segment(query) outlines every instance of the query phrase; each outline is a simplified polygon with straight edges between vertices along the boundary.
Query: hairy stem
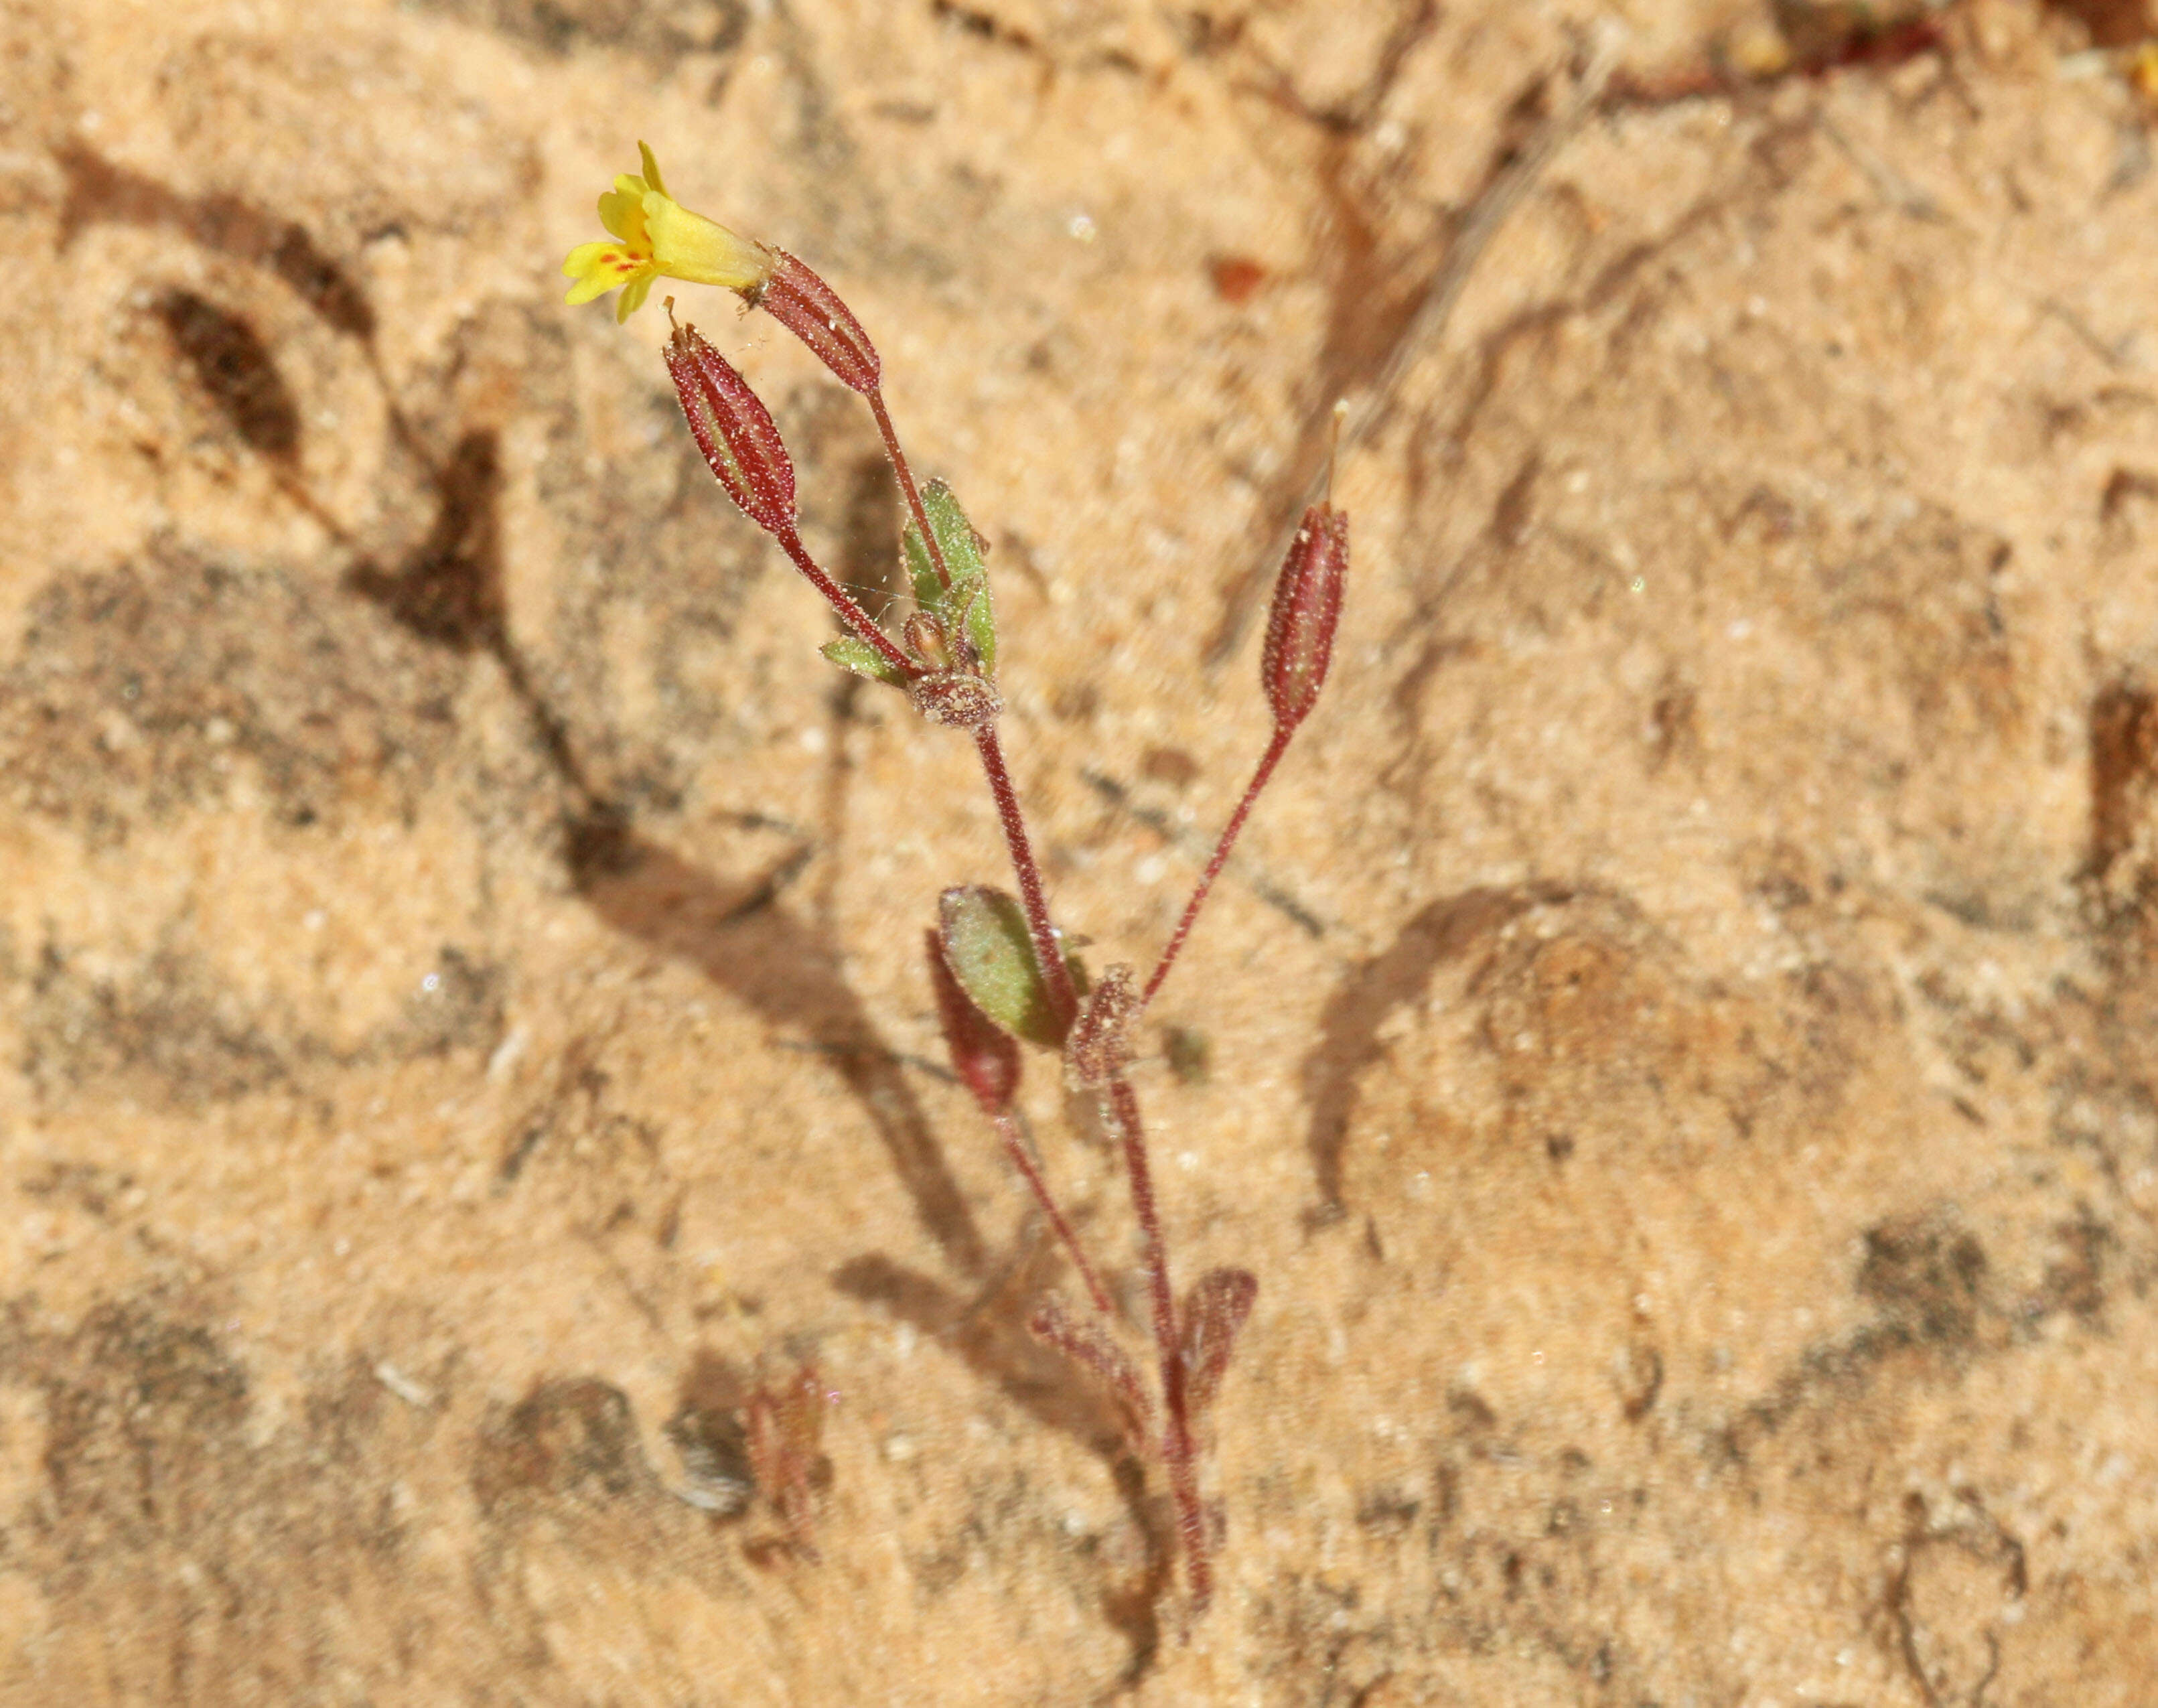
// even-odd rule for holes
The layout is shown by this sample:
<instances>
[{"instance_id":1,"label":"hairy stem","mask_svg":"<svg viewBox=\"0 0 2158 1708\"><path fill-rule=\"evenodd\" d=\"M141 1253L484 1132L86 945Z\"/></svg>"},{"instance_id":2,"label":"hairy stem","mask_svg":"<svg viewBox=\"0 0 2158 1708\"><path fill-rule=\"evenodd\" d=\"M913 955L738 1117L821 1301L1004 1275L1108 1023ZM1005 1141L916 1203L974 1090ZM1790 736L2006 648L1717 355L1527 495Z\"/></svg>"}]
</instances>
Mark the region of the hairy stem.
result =
<instances>
[{"instance_id":1,"label":"hairy stem","mask_svg":"<svg viewBox=\"0 0 2158 1708\"><path fill-rule=\"evenodd\" d=\"M1119 1073L1110 1080L1104 1092L1104 1113L1122 1148L1134 1207L1145 1243L1154 1333L1157 1345L1165 1415L1161 1447L1185 1556L1187 1576L1195 1610L1203 1610L1211 1596L1211 1576L1190 1427L1189 1400L1167 1253L1156 1206L1138 1103L1128 1083Z\"/></svg>"},{"instance_id":2,"label":"hairy stem","mask_svg":"<svg viewBox=\"0 0 2158 1708\"><path fill-rule=\"evenodd\" d=\"M1043 880L1033 853L1018 797L1007 768L994 723L980 726L973 734L990 790L995 800L1036 957L1060 1030L1068 1029L1077 1011L1077 996L1049 915Z\"/></svg>"},{"instance_id":3,"label":"hairy stem","mask_svg":"<svg viewBox=\"0 0 2158 1708\"><path fill-rule=\"evenodd\" d=\"M1077 997L1048 911L1045 887L994 723L975 731L987 782L996 803L1038 962L1060 1025L1068 1026L1077 1012ZM999 1115L996 1123L1008 1152L1083 1279L1094 1305L1105 1317L1113 1314L1107 1294L1043 1175L1020 1140L1011 1116ZM942 586L950 588L951 575L941 544L929 522L920 493L880 388L866 395L905 502Z\"/></svg>"},{"instance_id":4,"label":"hairy stem","mask_svg":"<svg viewBox=\"0 0 2158 1708\"><path fill-rule=\"evenodd\" d=\"M910 466L903 452L880 388L866 395L911 519L921 534L940 586L948 591L952 584L950 571L941 545L931 527Z\"/></svg>"},{"instance_id":5,"label":"hairy stem","mask_svg":"<svg viewBox=\"0 0 2158 1708\"><path fill-rule=\"evenodd\" d=\"M1180 952L1256 801L1270 780L1293 736L1293 727L1278 725L1273 737L1195 888L1138 1001L1138 1009L1143 1011L1162 985Z\"/></svg>"},{"instance_id":6,"label":"hairy stem","mask_svg":"<svg viewBox=\"0 0 2158 1708\"><path fill-rule=\"evenodd\" d=\"M1038 961L1060 1027L1067 1027L1077 1013L1077 997L1054 931L1046 902L1045 890L994 723L975 731L984 771L996 803ZM911 519L920 532L941 584L948 590L952 579L941 545L932 526L880 389L868 393L868 400Z\"/></svg>"},{"instance_id":7,"label":"hairy stem","mask_svg":"<svg viewBox=\"0 0 2158 1708\"><path fill-rule=\"evenodd\" d=\"M1211 1597L1211 1576L1190 1425L1189 1401L1165 1244L1162 1236L1138 1105L1128 1083L1118 1074L1105 1086L1104 1114L1120 1140L1134 1206L1146 1247L1154 1339L1159 1350L1165 1417L1161 1450L1169 1478L1195 1609L1203 1609ZM1068 1028L1078 1012L1078 998L1048 911L1045 890L994 722L975 730L976 742L1003 828L1040 969L1061 1027ZM905 499L942 586L951 586L949 570L879 390L868 399ZM1285 749L1289 731L1279 730L1219 850L1148 993L1159 984L1257 795ZM1040 1175L1001 1121L1007 1146L1085 1277L1098 1307L1109 1315L1108 1301Z\"/></svg>"},{"instance_id":8,"label":"hairy stem","mask_svg":"<svg viewBox=\"0 0 2158 1708\"><path fill-rule=\"evenodd\" d=\"M1051 1192L1045 1179L1022 1140L1015 1117L1008 1110L995 1116L995 1124L1009 1159L1022 1175L1064 1249L1082 1277L1095 1308L1105 1318L1114 1315L1107 1294L1079 1242L1075 1231Z\"/></svg>"},{"instance_id":9,"label":"hairy stem","mask_svg":"<svg viewBox=\"0 0 2158 1708\"><path fill-rule=\"evenodd\" d=\"M777 539L800 571L824 597L847 627L911 680L920 675L922 668L913 662L887 637L868 614L811 556L797 532L778 534Z\"/></svg>"}]
</instances>

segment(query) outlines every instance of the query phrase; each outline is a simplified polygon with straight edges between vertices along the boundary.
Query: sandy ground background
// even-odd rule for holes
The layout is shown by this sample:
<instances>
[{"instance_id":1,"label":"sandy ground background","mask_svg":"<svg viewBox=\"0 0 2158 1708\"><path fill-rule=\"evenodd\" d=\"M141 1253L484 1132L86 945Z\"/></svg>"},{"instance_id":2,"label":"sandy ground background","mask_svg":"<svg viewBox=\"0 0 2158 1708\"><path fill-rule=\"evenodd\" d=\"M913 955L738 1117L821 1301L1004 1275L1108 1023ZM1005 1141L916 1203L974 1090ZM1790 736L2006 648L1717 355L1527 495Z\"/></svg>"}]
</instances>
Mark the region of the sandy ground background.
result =
<instances>
[{"instance_id":1,"label":"sandy ground background","mask_svg":"<svg viewBox=\"0 0 2158 1708\"><path fill-rule=\"evenodd\" d=\"M12 259L0 342L0 1699L9 1703L1053 1704L2148 1705L2158 1700L2158 202L2135 4L1959 4L1861 51L1844 15L1805 6L965 0L411 0L406 3L0 6L0 211ZM656 356L664 318L562 307L556 266L644 137L684 202L799 251L840 286L881 344L901 429L994 540L1011 747L1064 918L1103 961L1150 957L1265 736L1252 617L1340 394L1365 405L1340 472L1356 563L1334 680L1141 1043L1178 1272L1242 1262L1262 1289L1213 1429L1222 1591L1190 1634L1165 1566L1162 1486L1123 1453L1101 1398L1019 1326L1056 1270L1018 1184L939 1056L919 937L946 883L1009 881L967 744L817 658L829 619L696 461ZM896 516L866 415L767 320L683 286L682 307L753 376L791 437L813 544L857 584L889 583ZM829 1390L810 1561L762 1489L739 1510L748 1395L810 1359ZM1136 1240L1113 1162L1038 1061L1025 1093L1046 1161L1131 1301Z\"/></svg>"}]
</instances>

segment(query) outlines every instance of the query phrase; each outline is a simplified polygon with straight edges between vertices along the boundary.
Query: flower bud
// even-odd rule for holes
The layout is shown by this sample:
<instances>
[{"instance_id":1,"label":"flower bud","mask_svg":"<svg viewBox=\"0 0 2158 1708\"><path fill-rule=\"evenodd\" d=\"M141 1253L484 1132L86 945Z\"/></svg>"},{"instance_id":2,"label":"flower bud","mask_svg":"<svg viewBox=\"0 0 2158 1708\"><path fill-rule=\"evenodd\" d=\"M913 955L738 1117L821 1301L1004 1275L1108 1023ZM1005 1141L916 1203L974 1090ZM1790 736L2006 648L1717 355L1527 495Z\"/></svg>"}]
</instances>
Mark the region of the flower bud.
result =
<instances>
[{"instance_id":1,"label":"flower bud","mask_svg":"<svg viewBox=\"0 0 2158 1708\"><path fill-rule=\"evenodd\" d=\"M771 415L738 373L692 327L677 326L669 341L665 359L690 430L707 463L735 503L756 525L777 536L795 532L795 478L791 461Z\"/></svg>"},{"instance_id":2,"label":"flower bud","mask_svg":"<svg viewBox=\"0 0 2158 1708\"><path fill-rule=\"evenodd\" d=\"M933 478L922 490L924 509L952 580L948 588L941 584L919 527L910 519L902 533L903 552L917 602L925 613L935 612L949 634L963 637L972 648L983 675L994 677L998 638L985 564L986 543L976 534L947 483Z\"/></svg>"},{"instance_id":3,"label":"flower bud","mask_svg":"<svg viewBox=\"0 0 2158 1708\"><path fill-rule=\"evenodd\" d=\"M844 384L865 395L877 391L880 379L880 361L865 332L847 307L823 281L798 258L777 250L777 261L767 280L741 292L746 301L766 310L793 332Z\"/></svg>"},{"instance_id":4,"label":"flower bud","mask_svg":"<svg viewBox=\"0 0 2158 1708\"><path fill-rule=\"evenodd\" d=\"M902 637L909 651L931 671L951 670L956 663L943 624L935 614L928 611L918 611L909 616L901 626Z\"/></svg>"},{"instance_id":5,"label":"flower bud","mask_svg":"<svg viewBox=\"0 0 2158 1708\"><path fill-rule=\"evenodd\" d=\"M1304 719L1315 702L1326 674L1340 610L1349 554L1348 516L1328 503L1308 508L1284 562L1276 588L1262 659L1262 685L1279 729L1293 730Z\"/></svg>"}]
</instances>

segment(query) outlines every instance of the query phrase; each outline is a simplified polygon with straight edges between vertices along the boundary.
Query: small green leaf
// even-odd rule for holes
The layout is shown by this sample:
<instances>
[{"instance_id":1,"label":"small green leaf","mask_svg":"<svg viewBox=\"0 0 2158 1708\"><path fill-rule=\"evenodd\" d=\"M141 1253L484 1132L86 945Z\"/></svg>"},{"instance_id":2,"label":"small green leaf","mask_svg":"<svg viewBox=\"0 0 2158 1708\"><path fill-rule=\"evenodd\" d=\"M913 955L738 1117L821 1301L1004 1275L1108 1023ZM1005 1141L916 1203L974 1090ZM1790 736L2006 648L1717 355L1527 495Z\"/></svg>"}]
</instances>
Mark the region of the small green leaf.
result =
<instances>
[{"instance_id":1,"label":"small green leaf","mask_svg":"<svg viewBox=\"0 0 2158 1708\"><path fill-rule=\"evenodd\" d=\"M849 636L834 639L820 648L820 653L830 662L854 673L901 688L908 686L905 675L875 648L858 637Z\"/></svg>"},{"instance_id":2,"label":"small green leaf","mask_svg":"<svg viewBox=\"0 0 2158 1708\"><path fill-rule=\"evenodd\" d=\"M982 659L984 673L994 678L996 661L997 639L994 609L980 541L948 486L941 480L931 480L924 492L924 506L954 581L943 615L953 627L963 622L967 633Z\"/></svg>"},{"instance_id":3,"label":"small green leaf","mask_svg":"<svg viewBox=\"0 0 2158 1708\"><path fill-rule=\"evenodd\" d=\"M984 672L994 677L996 653L996 632L987 575L978 538L947 483L932 479L922 490L923 507L953 580L948 591L941 586L918 527L910 521L903 536L905 557L918 605L938 616L953 630L963 623L965 632L982 658Z\"/></svg>"},{"instance_id":4,"label":"small green leaf","mask_svg":"<svg viewBox=\"0 0 2158 1708\"><path fill-rule=\"evenodd\" d=\"M910 519L903 531L902 542L905 557L916 604L924 610L935 613L941 608L942 592L919 528Z\"/></svg>"},{"instance_id":5,"label":"small green leaf","mask_svg":"<svg viewBox=\"0 0 2158 1708\"><path fill-rule=\"evenodd\" d=\"M977 537L947 483L940 479L931 479L922 489L923 504L955 583L983 577L986 572Z\"/></svg>"},{"instance_id":6,"label":"small green leaf","mask_svg":"<svg viewBox=\"0 0 2158 1708\"><path fill-rule=\"evenodd\" d=\"M994 1024L1027 1042L1055 1050L1063 1039L1038 965L1023 910L1016 897L988 886L962 886L946 890L940 899L940 938L947 967L974 1004Z\"/></svg>"}]
</instances>

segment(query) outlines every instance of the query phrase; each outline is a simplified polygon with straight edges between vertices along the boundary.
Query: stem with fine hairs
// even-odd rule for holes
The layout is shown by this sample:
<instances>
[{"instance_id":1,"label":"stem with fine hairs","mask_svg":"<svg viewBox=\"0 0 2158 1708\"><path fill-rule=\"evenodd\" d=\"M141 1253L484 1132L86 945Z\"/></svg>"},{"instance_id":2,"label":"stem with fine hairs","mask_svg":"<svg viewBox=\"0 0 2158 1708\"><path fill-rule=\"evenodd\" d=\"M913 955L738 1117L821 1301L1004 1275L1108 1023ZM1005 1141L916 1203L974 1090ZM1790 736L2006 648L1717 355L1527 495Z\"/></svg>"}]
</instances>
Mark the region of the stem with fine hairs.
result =
<instances>
[{"instance_id":1,"label":"stem with fine hairs","mask_svg":"<svg viewBox=\"0 0 2158 1708\"><path fill-rule=\"evenodd\" d=\"M814 560L798 533L791 529L775 537L797 567L828 601L847 627L860 638L877 650L882 658L911 680L922 674L922 667L911 659L887 637L863 608Z\"/></svg>"},{"instance_id":2,"label":"stem with fine hairs","mask_svg":"<svg viewBox=\"0 0 2158 1708\"><path fill-rule=\"evenodd\" d=\"M1177 958L1256 801L1270 780L1293 737L1293 727L1278 725L1273 737L1197 885L1139 999L1137 1009L1143 1011L1160 988Z\"/></svg>"},{"instance_id":3,"label":"stem with fine hairs","mask_svg":"<svg viewBox=\"0 0 2158 1708\"><path fill-rule=\"evenodd\" d=\"M1195 1611L1202 1611L1211 1598L1212 1582L1190 1425L1189 1397L1166 1248L1155 1201L1139 1107L1129 1083L1119 1073L1113 1076L1103 1090L1102 1105L1107 1123L1120 1143L1145 1248L1153 1328L1158 1353L1164 1411L1162 1450L1185 1556L1188 1580Z\"/></svg>"},{"instance_id":4,"label":"stem with fine hairs","mask_svg":"<svg viewBox=\"0 0 2158 1708\"><path fill-rule=\"evenodd\" d=\"M868 401L912 520L918 528L941 586L948 591L951 586L950 571L941 544L931 527L910 466L905 457L880 387L867 393Z\"/></svg>"},{"instance_id":5,"label":"stem with fine hairs","mask_svg":"<svg viewBox=\"0 0 2158 1708\"><path fill-rule=\"evenodd\" d=\"M1025 1179L1065 1251L1079 1272L1097 1311L1106 1318L1115 1315L1107 1294L1062 1209L1053 1196L1046 1181L1020 1135L1016 1117L1007 1109L993 1118L1009 1160Z\"/></svg>"},{"instance_id":6,"label":"stem with fine hairs","mask_svg":"<svg viewBox=\"0 0 2158 1708\"><path fill-rule=\"evenodd\" d=\"M986 777L996 804L1039 965L1060 1029L1067 1029L1077 1014L1077 995L1048 911L1044 884L994 722L973 732Z\"/></svg>"},{"instance_id":7,"label":"stem with fine hairs","mask_svg":"<svg viewBox=\"0 0 2158 1708\"><path fill-rule=\"evenodd\" d=\"M1048 909L1045 885L994 722L974 731L986 779L994 800L1027 920L1030 940L1060 1027L1067 1027L1077 1014L1077 998ZM904 499L942 586L951 586L950 572L941 544L930 523L916 482L880 389L866 395Z\"/></svg>"}]
</instances>

